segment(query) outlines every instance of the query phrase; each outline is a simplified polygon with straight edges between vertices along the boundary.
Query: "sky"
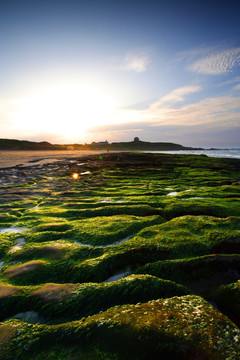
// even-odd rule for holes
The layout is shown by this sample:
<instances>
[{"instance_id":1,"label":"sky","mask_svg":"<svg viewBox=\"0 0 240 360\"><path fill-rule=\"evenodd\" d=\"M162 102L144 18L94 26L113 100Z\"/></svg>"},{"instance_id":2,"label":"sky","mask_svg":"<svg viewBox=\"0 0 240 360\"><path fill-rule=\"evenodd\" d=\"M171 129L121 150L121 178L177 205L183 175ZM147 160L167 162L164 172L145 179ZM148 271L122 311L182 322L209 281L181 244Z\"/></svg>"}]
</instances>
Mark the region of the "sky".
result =
<instances>
[{"instance_id":1,"label":"sky","mask_svg":"<svg viewBox=\"0 0 240 360\"><path fill-rule=\"evenodd\" d=\"M143 141L160 142L171 142L194 147L240 147L240 0L163 0L118 0L0 0L0 138L40 141L48 141L54 144L87 143L106 140L110 142L131 141L137 136Z\"/></svg>"}]
</instances>

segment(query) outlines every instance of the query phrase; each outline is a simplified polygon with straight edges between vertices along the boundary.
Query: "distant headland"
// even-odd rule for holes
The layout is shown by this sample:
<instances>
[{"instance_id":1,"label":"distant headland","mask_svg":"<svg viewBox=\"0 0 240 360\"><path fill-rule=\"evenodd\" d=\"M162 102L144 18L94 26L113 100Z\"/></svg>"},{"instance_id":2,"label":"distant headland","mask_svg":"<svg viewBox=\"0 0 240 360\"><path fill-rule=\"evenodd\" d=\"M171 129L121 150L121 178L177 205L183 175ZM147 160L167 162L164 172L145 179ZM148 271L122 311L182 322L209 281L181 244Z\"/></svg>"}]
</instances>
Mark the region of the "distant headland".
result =
<instances>
[{"instance_id":1,"label":"distant headland","mask_svg":"<svg viewBox=\"0 0 240 360\"><path fill-rule=\"evenodd\" d=\"M122 150L160 151L165 151L188 150L202 150L202 148L185 147L179 144L168 142L150 142L142 141L136 136L133 141L127 142L118 142L108 143L108 141L98 142L93 142L90 144L52 144L46 141L40 142L34 142L25 140L5 139L0 139L0 150L39 150L43 151L48 150L103 150L109 151L116 150L118 151Z\"/></svg>"}]
</instances>

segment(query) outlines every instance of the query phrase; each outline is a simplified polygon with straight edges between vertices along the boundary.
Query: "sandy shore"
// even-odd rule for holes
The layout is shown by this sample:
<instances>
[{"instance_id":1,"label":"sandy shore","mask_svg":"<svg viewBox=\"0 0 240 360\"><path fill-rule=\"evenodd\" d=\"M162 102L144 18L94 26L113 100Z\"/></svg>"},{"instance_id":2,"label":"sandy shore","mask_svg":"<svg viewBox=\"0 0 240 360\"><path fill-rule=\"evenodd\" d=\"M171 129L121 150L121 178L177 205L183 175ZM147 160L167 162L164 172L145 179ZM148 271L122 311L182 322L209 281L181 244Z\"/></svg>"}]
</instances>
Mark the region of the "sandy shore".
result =
<instances>
[{"instance_id":1,"label":"sandy shore","mask_svg":"<svg viewBox=\"0 0 240 360\"><path fill-rule=\"evenodd\" d=\"M7 168L15 166L26 166L41 165L58 161L66 159L70 159L79 158L83 156L101 153L100 149L99 151L0 151L0 168Z\"/></svg>"}]
</instances>

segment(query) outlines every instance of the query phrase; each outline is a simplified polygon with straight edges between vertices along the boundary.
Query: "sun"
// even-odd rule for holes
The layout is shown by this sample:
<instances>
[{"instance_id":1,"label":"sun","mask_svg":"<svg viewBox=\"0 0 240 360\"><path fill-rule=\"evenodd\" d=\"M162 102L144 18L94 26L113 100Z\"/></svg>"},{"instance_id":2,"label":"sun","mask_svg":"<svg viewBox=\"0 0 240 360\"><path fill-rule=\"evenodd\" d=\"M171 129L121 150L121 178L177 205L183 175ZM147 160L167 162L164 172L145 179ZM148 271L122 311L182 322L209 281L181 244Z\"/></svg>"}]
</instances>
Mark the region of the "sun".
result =
<instances>
[{"instance_id":1,"label":"sun","mask_svg":"<svg viewBox=\"0 0 240 360\"><path fill-rule=\"evenodd\" d=\"M64 136L66 139L80 136L90 128L110 123L116 107L113 97L106 92L103 87L83 84L84 85L67 85L55 87L52 85L40 92L36 92L23 98L14 101L14 110L11 114L11 122L17 127L23 130L41 133L51 133Z\"/></svg>"}]
</instances>

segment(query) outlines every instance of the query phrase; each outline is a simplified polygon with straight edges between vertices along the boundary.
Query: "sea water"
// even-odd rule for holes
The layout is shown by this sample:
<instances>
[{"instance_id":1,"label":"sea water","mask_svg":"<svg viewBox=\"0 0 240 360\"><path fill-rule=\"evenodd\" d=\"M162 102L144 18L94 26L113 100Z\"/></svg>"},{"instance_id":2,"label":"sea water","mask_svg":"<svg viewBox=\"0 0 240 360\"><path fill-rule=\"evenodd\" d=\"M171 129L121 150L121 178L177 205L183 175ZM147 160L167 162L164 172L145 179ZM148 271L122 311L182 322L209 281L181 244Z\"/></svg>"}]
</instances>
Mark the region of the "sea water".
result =
<instances>
[{"instance_id":1,"label":"sea water","mask_svg":"<svg viewBox=\"0 0 240 360\"><path fill-rule=\"evenodd\" d=\"M143 152L154 153L160 153L173 154L177 154L182 155L180 154L197 155L205 155L209 157L228 158L236 158L240 159L240 148L234 148L230 149L229 148L225 149L213 149L193 150L186 150L166 151L145 151Z\"/></svg>"}]
</instances>

